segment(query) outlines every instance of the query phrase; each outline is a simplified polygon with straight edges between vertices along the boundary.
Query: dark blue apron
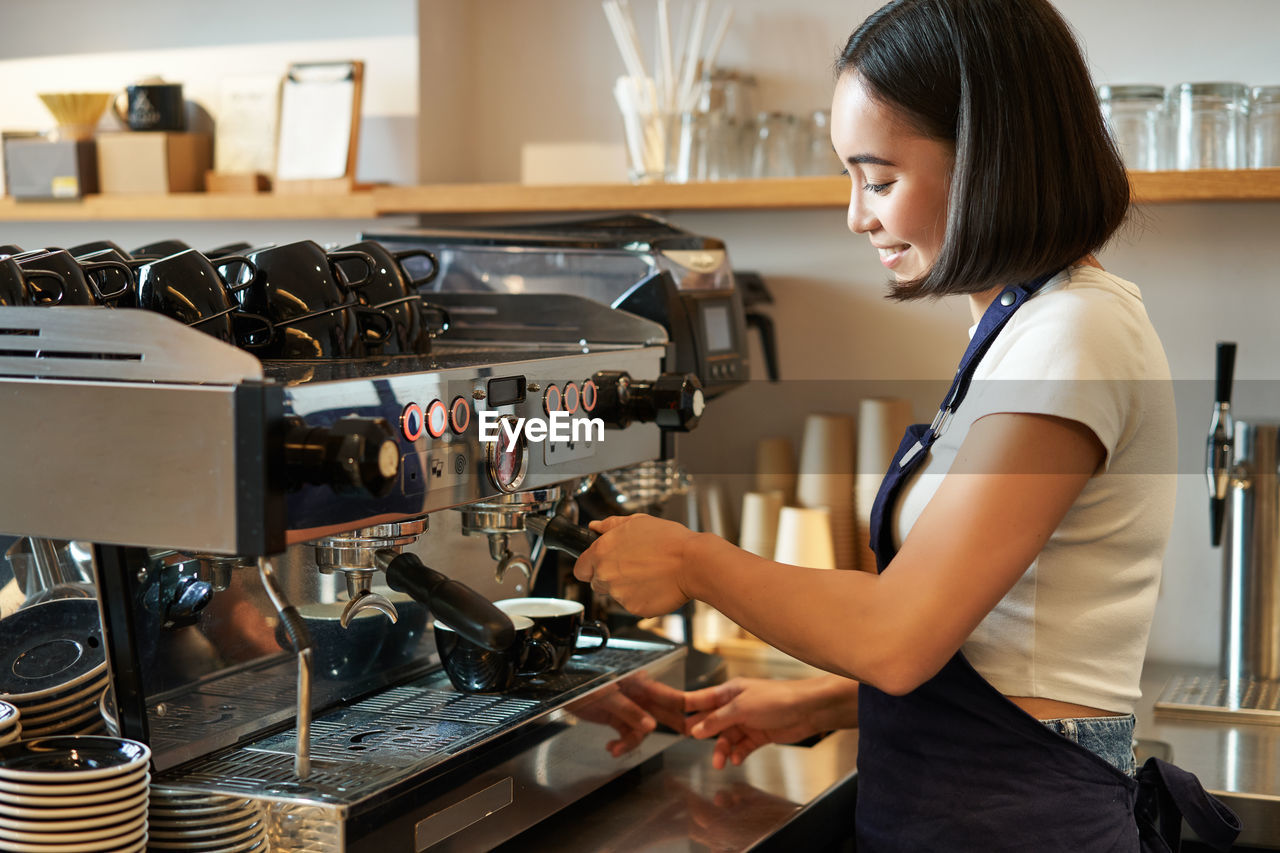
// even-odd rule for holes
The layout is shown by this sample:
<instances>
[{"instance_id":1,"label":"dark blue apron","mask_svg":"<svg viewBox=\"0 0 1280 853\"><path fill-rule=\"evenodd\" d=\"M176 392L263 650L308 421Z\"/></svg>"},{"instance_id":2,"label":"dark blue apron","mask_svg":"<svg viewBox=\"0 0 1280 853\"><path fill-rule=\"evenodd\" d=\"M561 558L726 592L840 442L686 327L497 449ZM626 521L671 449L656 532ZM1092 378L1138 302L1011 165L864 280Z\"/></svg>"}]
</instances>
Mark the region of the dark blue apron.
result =
<instances>
[{"instance_id":1,"label":"dark blue apron","mask_svg":"<svg viewBox=\"0 0 1280 853\"><path fill-rule=\"evenodd\" d=\"M864 683L859 689L859 740L856 830L858 853L909 853L913 851L967 851L1024 853L1125 851L1159 853L1178 849L1182 816L1202 840L1219 850L1228 850L1241 828L1235 814L1204 792L1195 776L1154 758L1148 760L1134 780L1091 751L1049 729L996 691L958 651L936 675L906 696L892 696ZM1001 291L982 317L934 423L910 426L881 485L871 515L871 544L882 572L893 558L892 509L904 482L928 455L927 451L967 393L977 365L1009 318L1052 276Z\"/></svg>"}]
</instances>

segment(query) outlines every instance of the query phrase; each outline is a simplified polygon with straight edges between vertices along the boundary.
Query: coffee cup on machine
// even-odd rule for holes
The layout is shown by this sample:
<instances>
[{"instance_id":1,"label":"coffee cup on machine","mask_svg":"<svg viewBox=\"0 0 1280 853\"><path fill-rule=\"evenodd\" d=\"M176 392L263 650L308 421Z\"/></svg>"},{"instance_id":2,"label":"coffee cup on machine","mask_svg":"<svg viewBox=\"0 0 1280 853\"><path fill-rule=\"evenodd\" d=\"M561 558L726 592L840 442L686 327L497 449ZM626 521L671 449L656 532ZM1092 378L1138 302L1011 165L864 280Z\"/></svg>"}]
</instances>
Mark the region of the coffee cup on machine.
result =
<instances>
[{"instance_id":1,"label":"coffee cup on machine","mask_svg":"<svg viewBox=\"0 0 1280 853\"><path fill-rule=\"evenodd\" d=\"M160 77L150 77L127 87L115 100L114 109L119 120L132 131L162 131L178 132L186 130L186 114L182 83L165 83Z\"/></svg>"},{"instance_id":2,"label":"coffee cup on machine","mask_svg":"<svg viewBox=\"0 0 1280 853\"><path fill-rule=\"evenodd\" d=\"M505 647L497 650L479 644L463 636L437 618L435 622L435 640L441 663L450 681L457 690L468 693L485 693L502 692L515 688L523 679L543 674L552 670L555 660L554 650L548 642L533 637L533 620L519 616L510 616L515 632L514 640Z\"/></svg>"},{"instance_id":3,"label":"coffee cup on machine","mask_svg":"<svg viewBox=\"0 0 1280 853\"><path fill-rule=\"evenodd\" d=\"M595 653L606 647L610 634L607 627L598 620L584 620L585 609L581 603L567 599L529 597L499 600L493 603L514 620L519 617L526 617L533 622L533 637L549 643L554 652L553 672L564 668L571 656ZM587 647L578 647L579 637L584 635L597 637L600 643Z\"/></svg>"}]
</instances>

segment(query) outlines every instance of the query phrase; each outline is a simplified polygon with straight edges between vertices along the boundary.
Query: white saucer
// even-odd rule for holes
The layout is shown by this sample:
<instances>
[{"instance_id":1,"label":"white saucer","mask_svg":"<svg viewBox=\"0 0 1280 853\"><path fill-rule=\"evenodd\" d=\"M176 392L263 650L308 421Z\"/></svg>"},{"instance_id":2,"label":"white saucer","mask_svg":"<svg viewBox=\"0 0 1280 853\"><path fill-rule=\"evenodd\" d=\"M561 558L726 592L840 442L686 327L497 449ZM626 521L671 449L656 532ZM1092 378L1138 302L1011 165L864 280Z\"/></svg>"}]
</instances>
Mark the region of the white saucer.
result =
<instances>
[{"instance_id":1,"label":"white saucer","mask_svg":"<svg viewBox=\"0 0 1280 853\"><path fill-rule=\"evenodd\" d=\"M147 798L145 792L132 799L106 803L72 807L39 809L39 818L52 819L78 819L130 810L140 804L146 804ZM14 808L0 803L0 814L13 818L30 819L33 811L31 807Z\"/></svg>"},{"instance_id":2,"label":"white saucer","mask_svg":"<svg viewBox=\"0 0 1280 853\"><path fill-rule=\"evenodd\" d=\"M40 690L23 693L7 693L5 701L20 707L36 700L48 701L66 693L73 688L82 687L92 680L102 676L107 672L107 663L103 661L91 670L56 686Z\"/></svg>"},{"instance_id":3,"label":"white saucer","mask_svg":"<svg viewBox=\"0 0 1280 853\"><path fill-rule=\"evenodd\" d=\"M150 750L145 744L125 739L96 736L51 736L20 741L0 748L0 778L15 782L72 782L96 780L122 776L148 765L151 755Z\"/></svg>"},{"instance_id":4,"label":"white saucer","mask_svg":"<svg viewBox=\"0 0 1280 853\"><path fill-rule=\"evenodd\" d=\"M105 853L105 851L140 850L146 847L146 828L144 823L135 833L125 836L90 842L79 842L64 844L40 843L36 844L8 841L4 847L7 853Z\"/></svg>"},{"instance_id":5,"label":"white saucer","mask_svg":"<svg viewBox=\"0 0 1280 853\"><path fill-rule=\"evenodd\" d=\"M201 821L179 829L168 828L164 829L153 829L151 833L153 840L191 840L212 839L237 836L257 827L262 821L262 815L253 814L230 822L211 824Z\"/></svg>"},{"instance_id":6,"label":"white saucer","mask_svg":"<svg viewBox=\"0 0 1280 853\"><path fill-rule=\"evenodd\" d=\"M200 817L206 819L215 819L224 814L229 817L236 816L242 813L246 816L258 813L252 803L217 806L175 807L157 806L153 796L151 808L151 813L155 819L162 821L166 820L175 821L187 821L192 818Z\"/></svg>"},{"instance_id":7,"label":"white saucer","mask_svg":"<svg viewBox=\"0 0 1280 853\"><path fill-rule=\"evenodd\" d=\"M79 831L94 830L112 826L123 822L136 820L145 815L145 807L135 807L116 813L110 813L82 819L67 818L52 820L41 818L35 818L28 820L5 818L0 823L0 832L47 832L53 827L60 831Z\"/></svg>"},{"instance_id":8,"label":"white saucer","mask_svg":"<svg viewBox=\"0 0 1280 853\"><path fill-rule=\"evenodd\" d=\"M55 782L16 782L0 778L0 794L15 793L28 795L58 797L120 789L135 784L136 779L149 775L145 766L139 766L129 773L116 777L94 781L61 783ZM0 802L7 798L0 796Z\"/></svg>"},{"instance_id":9,"label":"white saucer","mask_svg":"<svg viewBox=\"0 0 1280 853\"><path fill-rule=\"evenodd\" d=\"M54 807L63 808L92 805L135 798L138 794L147 790L149 774L143 773L138 779L118 788L82 794L52 795L43 792L29 793L5 792L2 796L4 805L37 807L39 809ZM0 826L5 826L5 818L0 817Z\"/></svg>"},{"instance_id":10,"label":"white saucer","mask_svg":"<svg viewBox=\"0 0 1280 853\"><path fill-rule=\"evenodd\" d=\"M93 701L97 701L98 693L106 690L109 684L109 679L104 669L101 678L93 680L85 686L75 685L72 692L67 695L43 699L39 701L20 701L15 703L20 707L23 717L42 715L57 711L68 705L86 704L88 697L93 696Z\"/></svg>"},{"instance_id":11,"label":"white saucer","mask_svg":"<svg viewBox=\"0 0 1280 853\"><path fill-rule=\"evenodd\" d=\"M117 821L114 825L81 831L75 831L55 823L47 832L21 832L0 828L0 841L8 842L13 841L41 844L58 843L89 842L107 839L119 840L121 836L130 836L146 828L146 817L144 813L132 817L125 821Z\"/></svg>"},{"instance_id":12,"label":"white saucer","mask_svg":"<svg viewBox=\"0 0 1280 853\"><path fill-rule=\"evenodd\" d=\"M262 843L266 837L266 830L264 825L259 824L241 835L208 840L178 840L149 838L149 847L153 849L193 851L209 851L209 853L225 853L229 850L241 849L253 849L254 845ZM242 845L249 845L247 848Z\"/></svg>"}]
</instances>

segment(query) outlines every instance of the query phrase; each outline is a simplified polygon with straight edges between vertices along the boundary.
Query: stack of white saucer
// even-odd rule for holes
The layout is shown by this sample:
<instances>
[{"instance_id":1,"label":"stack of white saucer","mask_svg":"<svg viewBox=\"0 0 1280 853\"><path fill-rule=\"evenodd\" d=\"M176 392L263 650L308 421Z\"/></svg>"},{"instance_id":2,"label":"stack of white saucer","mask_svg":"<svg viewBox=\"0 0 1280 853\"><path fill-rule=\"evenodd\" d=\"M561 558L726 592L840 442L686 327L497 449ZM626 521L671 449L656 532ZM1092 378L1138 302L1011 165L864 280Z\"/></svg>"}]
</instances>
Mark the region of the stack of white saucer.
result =
<instances>
[{"instance_id":1,"label":"stack of white saucer","mask_svg":"<svg viewBox=\"0 0 1280 853\"><path fill-rule=\"evenodd\" d=\"M150 838L149 849L153 851L200 851L204 853L255 853L267 850L268 842L266 824L260 804L255 800L238 797L181 790L157 786L152 789L149 813Z\"/></svg>"},{"instance_id":2,"label":"stack of white saucer","mask_svg":"<svg viewBox=\"0 0 1280 853\"><path fill-rule=\"evenodd\" d=\"M21 738L22 730L19 710L13 705L6 702L0 701L0 745L11 743Z\"/></svg>"},{"instance_id":3,"label":"stack of white saucer","mask_svg":"<svg viewBox=\"0 0 1280 853\"><path fill-rule=\"evenodd\" d=\"M0 848L11 853L140 853L147 847L147 813L150 749L138 742L110 737L64 736L19 741L0 747Z\"/></svg>"},{"instance_id":4,"label":"stack of white saucer","mask_svg":"<svg viewBox=\"0 0 1280 853\"><path fill-rule=\"evenodd\" d=\"M21 715L24 737L28 739L56 735L92 735L105 733L99 702L109 683L106 661L104 660L91 670L61 685L27 693L3 693L3 701L17 707Z\"/></svg>"}]
</instances>

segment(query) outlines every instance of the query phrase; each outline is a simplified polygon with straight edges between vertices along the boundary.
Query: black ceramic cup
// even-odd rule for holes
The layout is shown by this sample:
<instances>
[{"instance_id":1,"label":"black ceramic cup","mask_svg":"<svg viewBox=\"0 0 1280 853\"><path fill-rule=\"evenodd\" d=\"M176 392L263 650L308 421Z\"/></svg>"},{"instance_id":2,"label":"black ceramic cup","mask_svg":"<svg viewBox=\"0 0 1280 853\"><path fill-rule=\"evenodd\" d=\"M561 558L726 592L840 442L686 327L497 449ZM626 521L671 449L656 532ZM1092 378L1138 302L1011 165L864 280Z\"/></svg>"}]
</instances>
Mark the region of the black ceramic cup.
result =
<instances>
[{"instance_id":1,"label":"black ceramic cup","mask_svg":"<svg viewBox=\"0 0 1280 853\"><path fill-rule=\"evenodd\" d=\"M394 334L379 344L367 343L368 351L388 355L412 353L425 354L430 352L432 337L449 328L450 318L445 308L431 304L414 292L414 288L427 283L436 276L438 262L433 254L425 250L412 250L392 252L376 241L366 240L344 247L342 251L353 251L368 254L378 264L366 284L357 291L360 301L387 314L394 322ZM419 258L429 263L429 273L416 279L407 272L403 262L411 258ZM359 275L359 267L350 262L339 263L339 270L345 276Z\"/></svg>"},{"instance_id":2,"label":"black ceramic cup","mask_svg":"<svg viewBox=\"0 0 1280 853\"><path fill-rule=\"evenodd\" d=\"M61 277L55 273L34 269L25 271L12 257L0 256L0 306L26 306L59 304L63 297L63 282Z\"/></svg>"},{"instance_id":3,"label":"black ceramic cup","mask_svg":"<svg viewBox=\"0 0 1280 853\"><path fill-rule=\"evenodd\" d=\"M528 618L533 624L532 638L545 641L552 647L554 655L553 671L562 670L571 656L590 654L605 648L610 637L608 628L598 620L584 620L584 606L579 602L566 599L533 597L506 599L494 602L495 606L514 619L520 616ZM579 637L585 635L595 637L600 641L595 645L583 648L578 646Z\"/></svg>"},{"instance_id":4,"label":"black ceramic cup","mask_svg":"<svg viewBox=\"0 0 1280 853\"><path fill-rule=\"evenodd\" d=\"M244 256L256 266L259 275L236 294L245 310L265 316L275 324L277 334L274 342L260 353L263 358L302 359L355 357L366 354L366 342L381 342L393 333L392 321L384 312L358 303L353 291L368 283L377 265L373 258L362 252L327 252L312 240L253 250ZM337 267L348 260L364 265L364 275L351 280L346 279ZM227 256L217 261L231 265Z\"/></svg>"},{"instance_id":5,"label":"black ceramic cup","mask_svg":"<svg viewBox=\"0 0 1280 853\"><path fill-rule=\"evenodd\" d=\"M186 129L186 113L182 85L178 83L140 83L126 87L125 95L126 102L118 113L132 131L182 131Z\"/></svg>"},{"instance_id":6,"label":"black ceramic cup","mask_svg":"<svg viewBox=\"0 0 1280 853\"><path fill-rule=\"evenodd\" d=\"M533 623L527 617L512 617L516 638L505 650L495 651L471 642L437 619L435 623L435 638L442 665L454 687L461 692L474 693L503 692L514 688L525 678L540 675L551 670L554 664L554 651L547 642L531 637Z\"/></svg>"},{"instance_id":7,"label":"black ceramic cup","mask_svg":"<svg viewBox=\"0 0 1280 853\"><path fill-rule=\"evenodd\" d=\"M109 250L115 253L122 260L131 260L131 255L117 244L109 240L96 240L71 247L66 250L78 259L86 256Z\"/></svg>"},{"instance_id":8,"label":"black ceramic cup","mask_svg":"<svg viewBox=\"0 0 1280 853\"><path fill-rule=\"evenodd\" d=\"M59 304L68 305L83 305L114 304L129 292L132 277L129 267L120 261L112 260L78 262L67 250L53 249L25 253L12 258L26 271L40 270L56 274L62 281L63 296ZM43 284L36 284L42 294L46 292Z\"/></svg>"},{"instance_id":9,"label":"black ceramic cup","mask_svg":"<svg viewBox=\"0 0 1280 853\"><path fill-rule=\"evenodd\" d=\"M163 239L135 248L126 254L136 259L157 259L193 248L183 241L175 239Z\"/></svg>"},{"instance_id":10,"label":"black ceramic cup","mask_svg":"<svg viewBox=\"0 0 1280 853\"><path fill-rule=\"evenodd\" d=\"M234 292L252 286L253 280L229 287L218 269L234 263L246 266L256 275L256 267L246 257L230 256L212 261L193 248L151 261L134 262L136 281L135 300L137 307L162 313L224 341L249 349L268 347L273 337L273 326L267 318L255 313L243 311L234 297Z\"/></svg>"}]
</instances>

